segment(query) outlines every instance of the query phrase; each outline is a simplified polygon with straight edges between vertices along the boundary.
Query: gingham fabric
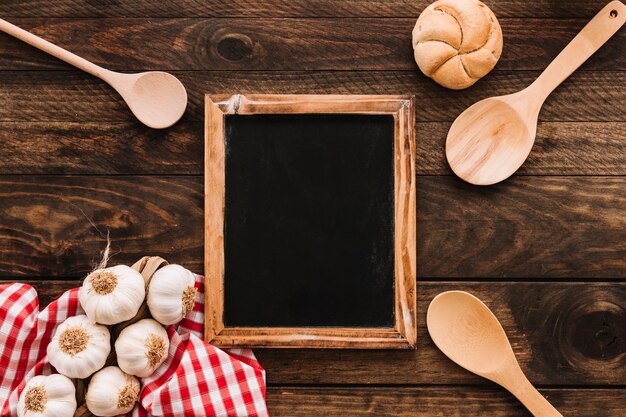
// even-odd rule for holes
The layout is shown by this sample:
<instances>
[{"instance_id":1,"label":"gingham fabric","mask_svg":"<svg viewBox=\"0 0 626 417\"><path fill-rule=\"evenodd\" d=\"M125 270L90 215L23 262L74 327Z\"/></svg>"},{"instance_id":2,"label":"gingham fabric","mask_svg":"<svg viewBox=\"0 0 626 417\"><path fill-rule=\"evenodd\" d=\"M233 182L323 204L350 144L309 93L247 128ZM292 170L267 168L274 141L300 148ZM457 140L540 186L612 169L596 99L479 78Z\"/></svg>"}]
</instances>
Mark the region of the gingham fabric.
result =
<instances>
[{"instance_id":1,"label":"gingham fabric","mask_svg":"<svg viewBox=\"0 0 626 417\"><path fill-rule=\"evenodd\" d=\"M170 346L168 358L150 377L142 379L142 389L138 406L128 415L135 417L158 416L210 416L239 417L268 416L265 401L265 372L256 359L252 351L247 349L221 350L203 341L203 277L195 276L198 295L194 309L176 326L168 326L167 330L170 337ZM14 283L0 286L0 397L1 417L17 416L17 405L20 394L28 380L36 375L48 375L56 371L47 361L46 348L57 326L68 317L84 313L78 301L78 288L69 290L40 313L37 292L30 285Z\"/></svg>"}]
</instances>

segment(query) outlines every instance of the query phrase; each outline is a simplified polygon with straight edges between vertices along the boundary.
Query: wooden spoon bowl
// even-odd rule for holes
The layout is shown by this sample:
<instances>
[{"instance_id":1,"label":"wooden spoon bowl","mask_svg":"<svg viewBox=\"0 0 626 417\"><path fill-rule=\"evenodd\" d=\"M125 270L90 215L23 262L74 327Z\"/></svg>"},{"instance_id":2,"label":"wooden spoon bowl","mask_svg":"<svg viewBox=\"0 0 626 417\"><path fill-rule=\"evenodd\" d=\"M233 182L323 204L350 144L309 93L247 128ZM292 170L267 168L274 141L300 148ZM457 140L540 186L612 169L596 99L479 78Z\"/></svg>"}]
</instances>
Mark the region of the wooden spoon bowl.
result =
<instances>
[{"instance_id":1,"label":"wooden spoon bowl","mask_svg":"<svg viewBox=\"0 0 626 417\"><path fill-rule=\"evenodd\" d=\"M532 114L524 115L525 109L515 107L523 102L521 93L511 95L491 98L477 102L466 110L451 126L446 144L446 154L449 163L456 175L473 184L482 185L489 185L509 177L523 164L530 152L534 143L537 124L538 110Z\"/></svg>"},{"instance_id":2,"label":"wooden spoon bowl","mask_svg":"<svg viewBox=\"0 0 626 417\"><path fill-rule=\"evenodd\" d=\"M452 360L471 372L478 374L492 374L505 364L510 358L513 352L503 329L491 311L481 302L471 294L458 291L451 291L439 295L430 304L427 317L429 333L437 346Z\"/></svg>"},{"instance_id":3,"label":"wooden spoon bowl","mask_svg":"<svg viewBox=\"0 0 626 417\"><path fill-rule=\"evenodd\" d=\"M179 120L185 112L187 104L187 94L184 86L177 78L166 72L153 71L134 74L126 74L114 73L108 78L108 82L118 91L136 117L143 123L152 128L166 128L171 126Z\"/></svg>"}]
</instances>

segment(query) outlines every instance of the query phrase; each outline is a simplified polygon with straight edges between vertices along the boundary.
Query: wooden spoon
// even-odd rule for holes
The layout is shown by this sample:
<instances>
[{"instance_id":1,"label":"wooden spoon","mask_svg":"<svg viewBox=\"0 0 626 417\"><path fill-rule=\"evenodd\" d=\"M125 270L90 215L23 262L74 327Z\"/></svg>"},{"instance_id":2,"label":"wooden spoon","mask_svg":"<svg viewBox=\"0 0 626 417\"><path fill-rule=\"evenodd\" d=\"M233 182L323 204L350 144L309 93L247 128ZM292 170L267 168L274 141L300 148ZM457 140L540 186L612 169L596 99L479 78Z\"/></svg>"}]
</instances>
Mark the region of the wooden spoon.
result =
<instances>
[{"instance_id":1,"label":"wooden spoon","mask_svg":"<svg viewBox=\"0 0 626 417\"><path fill-rule=\"evenodd\" d=\"M608 40L626 21L626 6L619 1L612 1L594 17L531 85L523 90L513 94L485 99L476 103L463 112L454 122L448 134L446 144L446 156L452 170L462 179L475 185L489 185L502 181L511 175L523 164L531 150L535 139L539 112L547 96Z\"/></svg>"},{"instance_id":2,"label":"wooden spoon","mask_svg":"<svg viewBox=\"0 0 626 417\"><path fill-rule=\"evenodd\" d=\"M515 357L508 339L501 325L490 309L477 298L468 293L460 291L449 291L437 295L430 304L427 314L427 326L431 337L438 348L453 361L467 370L490 380L504 387L520 400L535 417L563 417L532 385L524 375Z\"/></svg>"},{"instance_id":3,"label":"wooden spoon","mask_svg":"<svg viewBox=\"0 0 626 417\"><path fill-rule=\"evenodd\" d=\"M4 20L0 19L0 30L60 59L103 80L112 86L120 94L136 117L147 126L158 129L170 127L180 119L185 111L187 104L187 94L183 85L177 78L170 74L156 71L133 74L127 74L110 71L92 63Z\"/></svg>"}]
</instances>

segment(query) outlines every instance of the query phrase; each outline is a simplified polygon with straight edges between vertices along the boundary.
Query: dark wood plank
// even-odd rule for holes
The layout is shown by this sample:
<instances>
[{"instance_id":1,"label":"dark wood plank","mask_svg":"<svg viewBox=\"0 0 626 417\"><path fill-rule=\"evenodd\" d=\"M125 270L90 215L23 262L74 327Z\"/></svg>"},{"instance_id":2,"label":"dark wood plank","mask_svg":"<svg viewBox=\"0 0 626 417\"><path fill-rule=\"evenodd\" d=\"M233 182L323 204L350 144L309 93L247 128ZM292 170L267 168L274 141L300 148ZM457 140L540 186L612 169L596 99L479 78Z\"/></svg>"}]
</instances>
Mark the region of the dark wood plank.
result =
<instances>
[{"instance_id":1,"label":"dark wood plank","mask_svg":"<svg viewBox=\"0 0 626 417\"><path fill-rule=\"evenodd\" d=\"M135 174L170 174L203 175L203 159L202 122L186 121L164 131L150 129L138 123L56 122L0 122L0 142L3 146L0 170L1 175L65 174L110 175ZM526 175L626 175L626 122L541 122L538 129L536 143L527 161L517 173ZM445 139L450 126L450 122L416 122L416 174L421 175L451 175L445 157Z\"/></svg>"},{"instance_id":2,"label":"dark wood plank","mask_svg":"<svg viewBox=\"0 0 626 417\"><path fill-rule=\"evenodd\" d=\"M1 175L14 174L30 175L37 174L101 174L108 175L135 174L203 174L203 128L201 122L182 122L167 130L156 130L139 123L55 122L0 122L0 142L3 146L0 170Z\"/></svg>"},{"instance_id":3,"label":"dark wood plank","mask_svg":"<svg viewBox=\"0 0 626 417\"><path fill-rule=\"evenodd\" d=\"M268 389L267 400L269 410L273 416L305 417L316 416L333 417L358 416L397 417L474 416L481 417L527 417L531 414L510 394L499 388L477 388L461 387L439 388L368 388L338 389L333 387L323 388L285 388L277 387ZM626 412L626 404L623 400L626 390L586 389L542 389L541 391L564 416L589 417L597 417L600 409L603 417L622 417Z\"/></svg>"},{"instance_id":4,"label":"dark wood plank","mask_svg":"<svg viewBox=\"0 0 626 417\"><path fill-rule=\"evenodd\" d=\"M348 72L340 71L273 72L255 71L246 72L232 71L212 72L208 71L176 72L187 88L190 98L189 107L183 121L203 121L204 94L262 93L277 94L408 94L416 96L417 110L416 115L417 121L452 121L464 110L476 101L489 96L512 93L526 87L538 76L538 72L506 71L493 73L468 90L454 91L444 89L417 72L367 71ZM75 71L44 72L40 71L0 71L0 121L30 121L115 122L137 123L121 98L105 83L88 75ZM540 115L540 121L622 121L626 112L626 72L598 71L576 72L548 98Z\"/></svg>"},{"instance_id":5,"label":"dark wood plank","mask_svg":"<svg viewBox=\"0 0 626 417\"><path fill-rule=\"evenodd\" d=\"M626 177L517 177L491 187L469 186L457 178L451 177L419 177L417 181L418 235L423 235L418 241L418 276L429 278L456 277L460 278L481 277L518 278L528 277L545 278L550 277L573 278L626 278L626 268Z\"/></svg>"},{"instance_id":6,"label":"dark wood plank","mask_svg":"<svg viewBox=\"0 0 626 417\"><path fill-rule=\"evenodd\" d=\"M203 234L202 227L203 205L203 182L201 177L17 177L0 178L0 277L34 276L67 277L83 276L96 265L105 246L105 233L110 230L112 262L130 264L146 254L164 256L176 263L183 263L191 270L201 272L203 262Z\"/></svg>"},{"instance_id":7,"label":"dark wood plank","mask_svg":"<svg viewBox=\"0 0 626 417\"><path fill-rule=\"evenodd\" d=\"M522 368L533 383L543 385L623 385L626 380L626 329L622 324L626 319L626 285L622 283L539 283L451 282L447 283L418 281L418 349L413 352L389 351L286 351L256 350L259 359L268 372L268 382L278 384L485 384L484 380L464 370L445 357L433 344L426 330L426 311L431 300L441 292L449 290L466 290L482 299L498 317L510 340Z\"/></svg>"},{"instance_id":8,"label":"dark wood plank","mask_svg":"<svg viewBox=\"0 0 626 417\"><path fill-rule=\"evenodd\" d=\"M0 137L3 148L0 175L0 275L4 280L27 277L38 286L43 304L78 282L98 260L105 238L88 223L87 215L103 233L110 226L114 256L111 263L130 263L149 252L202 272L202 93L323 93L416 94L418 103L418 174L427 176L418 179L418 265L421 278L418 289L419 349L414 351L257 350L257 355L268 372L268 402L272 415L376 416L529 416L508 393L452 364L434 347L424 327L427 304L440 290L465 289L482 298L498 315L530 380L545 387L540 389L567 417L625 416L626 356L626 217L626 176L624 115L626 111L626 34L623 30L548 100L541 115L537 143L520 176L490 189L471 187L449 175L442 144L451 121L470 104L489 95L509 93L528 85L579 29L604 5L605 1L492 0L488 3L500 18L505 34L505 52L496 70L473 88L462 92L446 91L421 75L412 60L409 34L416 17L431 0L274 0L72 1L8 0L0 3L0 15L53 38L100 63L124 70L151 68L194 71L176 71L190 91L190 107L182 123L167 131L152 131L139 125L116 94L104 84L4 35L0 35ZM607 175L603 177L546 177L534 175ZM583 278L616 280L620 282L582 282ZM71 174L79 176L35 176L31 174ZM494 279L471 283L472 277ZM69 19L100 16L106 19ZM41 276L64 280L42 281ZM556 277L569 282L549 282Z\"/></svg>"},{"instance_id":9,"label":"dark wood plank","mask_svg":"<svg viewBox=\"0 0 626 417\"><path fill-rule=\"evenodd\" d=\"M46 0L5 0L0 5L0 15L7 17L195 17L203 16L212 17L246 17L255 19L261 17L416 17L432 1L428 0L241 0L205 0L172 0L168 1L150 0L138 0L121 2L112 0L101 0L96 3L88 0L75 0L63 2L50 2ZM607 3L603 0L580 0L564 1L542 0L530 2L526 0L492 0L487 3L498 17L547 17L579 17L590 18Z\"/></svg>"},{"instance_id":10,"label":"dark wood plank","mask_svg":"<svg viewBox=\"0 0 626 417\"><path fill-rule=\"evenodd\" d=\"M471 186L452 176L417 178L418 275L425 278L594 278L623 279L626 275L626 217L622 214L626 203L626 177L544 177L518 176L493 187L483 188ZM116 260L130 262L143 255L148 248L158 254L171 254L177 262L187 263L195 271L200 271L202 259L202 177L172 177L6 176L0 179L0 275L5 276L77 276L88 272L105 243L82 214L81 210L102 229L110 225L115 249L122 251Z\"/></svg>"},{"instance_id":11,"label":"dark wood plank","mask_svg":"<svg viewBox=\"0 0 626 417\"><path fill-rule=\"evenodd\" d=\"M618 122L541 122L538 126L535 144L527 160L517 173L521 175L626 175L626 123ZM417 156L416 171L418 175L452 175L446 159L445 152L445 142L451 123L442 122L416 123L416 132Z\"/></svg>"},{"instance_id":12,"label":"dark wood plank","mask_svg":"<svg viewBox=\"0 0 626 417\"><path fill-rule=\"evenodd\" d=\"M57 280L36 278L34 279L4 279L0 280L0 285L5 285L15 283L22 283L30 285L37 291L39 302L39 311L43 310L48 304L62 295L67 290L78 287L82 285L82 280L74 279ZM116 264L119 262L112 261L111 266Z\"/></svg>"},{"instance_id":13,"label":"dark wood plank","mask_svg":"<svg viewBox=\"0 0 626 417\"><path fill-rule=\"evenodd\" d=\"M624 385L626 381L626 328L622 325L626 320L626 283L553 283L435 282L418 281L418 347L417 351L389 350L254 350L268 374L268 383L272 385L325 384L486 384L485 380L477 377L452 363L432 343L425 325L425 316L429 302L441 291L460 289L468 291L479 297L493 310L505 329L523 369L533 383L543 385L577 386L584 385ZM37 288L42 307L66 290L80 285L80 281L40 281L30 279L29 283Z\"/></svg>"},{"instance_id":14,"label":"dark wood plank","mask_svg":"<svg viewBox=\"0 0 626 417\"><path fill-rule=\"evenodd\" d=\"M400 70L419 71L414 61L411 43L411 34L415 19L293 19L234 19L152 19L132 18L66 19L18 19L11 19L16 24L94 62L111 69L126 70L160 69L171 70ZM506 43L496 70L543 70L586 23L588 19L500 19ZM68 65L4 34L0 34L0 70L49 69L67 69ZM581 70L623 70L626 63L626 31L620 31L583 66Z\"/></svg>"}]
</instances>

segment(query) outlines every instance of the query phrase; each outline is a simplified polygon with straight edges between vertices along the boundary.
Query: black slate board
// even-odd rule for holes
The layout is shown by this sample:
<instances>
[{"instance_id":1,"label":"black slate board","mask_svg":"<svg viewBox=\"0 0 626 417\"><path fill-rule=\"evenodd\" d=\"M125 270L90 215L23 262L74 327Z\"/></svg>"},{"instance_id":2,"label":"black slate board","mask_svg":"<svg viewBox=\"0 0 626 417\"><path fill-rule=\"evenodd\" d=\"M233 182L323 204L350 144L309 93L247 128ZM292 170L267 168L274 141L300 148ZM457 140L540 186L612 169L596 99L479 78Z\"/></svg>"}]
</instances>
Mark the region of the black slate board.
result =
<instances>
[{"instance_id":1,"label":"black slate board","mask_svg":"<svg viewBox=\"0 0 626 417\"><path fill-rule=\"evenodd\" d=\"M307 114L303 115L228 115L225 122L226 142L224 324L228 327L390 327L394 326L393 163L393 117L386 115Z\"/></svg>"}]
</instances>

